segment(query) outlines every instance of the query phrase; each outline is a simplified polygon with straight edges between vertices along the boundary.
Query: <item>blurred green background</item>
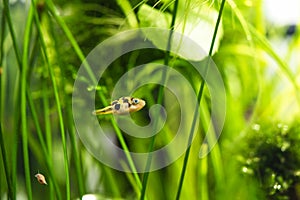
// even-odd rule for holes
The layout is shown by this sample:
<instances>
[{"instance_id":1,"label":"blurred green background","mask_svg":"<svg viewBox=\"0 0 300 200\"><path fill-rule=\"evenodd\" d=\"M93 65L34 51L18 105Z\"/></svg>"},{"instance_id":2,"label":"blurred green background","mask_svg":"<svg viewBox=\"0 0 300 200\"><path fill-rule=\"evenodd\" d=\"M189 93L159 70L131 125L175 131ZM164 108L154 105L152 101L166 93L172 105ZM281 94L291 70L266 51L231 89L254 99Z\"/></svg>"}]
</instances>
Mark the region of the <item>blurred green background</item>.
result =
<instances>
[{"instance_id":1,"label":"blurred green background","mask_svg":"<svg viewBox=\"0 0 300 200\"><path fill-rule=\"evenodd\" d=\"M98 1L15 1L1 0L0 5L0 62L1 114L0 199L177 199L300 199L300 139L299 118L300 94L299 87L300 63L299 12L292 11L299 5L298 1L275 3L265 0L238 0L216 1L196 0L126 1L128 0ZM134 29L141 27L156 27L173 29L190 37L206 51L212 58L222 75L226 91L226 115L225 124L217 144L207 156L200 159L198 154L210 119L210 95L206 88L200 91L202 80L195 72L188 60L205 65L205 58L177 56L158 50L137 50L124 55L111 64L105 72L97 86L87 85L86 90L97 94L95 104L100 108L108 105L111 99L111 92L119 78L135 66L148 63L164 63L174 68L187 78L201 101L199 112L200 117L199 128L195 133L195 139L186 153L168 167L149 173L126 173L111 169L94 158L83 145L77 135L72 113L72 92L78 69L91 50L102 41L125 30ZM118 146L136 152L146 152L161 148L175 136L180 117L170 117L163 129L153 138L141 139L132 137L119 130L112 116L100 116L98 122L107 127L107 133ZM181 116L178 101L168 90L161 90L159 86L149 84L136 91L134 95L147 101L145 109L131 115L137 124L144 125L149 123L148 110L155 103L166 105L175 104L165 108L169 116ZM34 175L38 173L44 174L48 185L40 185ZM158 41L150 39L154 45L160 45Z\"/></svg>"}]
</instances>

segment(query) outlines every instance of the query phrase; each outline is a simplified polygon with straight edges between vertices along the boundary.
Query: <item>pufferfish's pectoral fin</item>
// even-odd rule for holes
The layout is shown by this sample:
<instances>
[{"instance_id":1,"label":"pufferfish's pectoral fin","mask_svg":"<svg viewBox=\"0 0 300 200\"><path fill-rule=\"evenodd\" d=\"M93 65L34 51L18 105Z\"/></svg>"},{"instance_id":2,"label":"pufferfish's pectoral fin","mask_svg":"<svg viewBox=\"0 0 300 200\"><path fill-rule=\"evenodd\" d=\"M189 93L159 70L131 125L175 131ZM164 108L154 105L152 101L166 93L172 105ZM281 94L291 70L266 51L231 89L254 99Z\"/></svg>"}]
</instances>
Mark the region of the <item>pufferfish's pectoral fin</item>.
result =
<instances>
[{"instance_id":1,"label":"pufferfish's pectoral fin","mask_svg":"<svg viewBox=\"0 0 300 200\"><path fill-rule=\"evenodd\" d=\"M93 111L93 114L96 115L110 114L113 113L113 109L112 106L107 106L107 107Z\"/></svg>"}]
</instances>

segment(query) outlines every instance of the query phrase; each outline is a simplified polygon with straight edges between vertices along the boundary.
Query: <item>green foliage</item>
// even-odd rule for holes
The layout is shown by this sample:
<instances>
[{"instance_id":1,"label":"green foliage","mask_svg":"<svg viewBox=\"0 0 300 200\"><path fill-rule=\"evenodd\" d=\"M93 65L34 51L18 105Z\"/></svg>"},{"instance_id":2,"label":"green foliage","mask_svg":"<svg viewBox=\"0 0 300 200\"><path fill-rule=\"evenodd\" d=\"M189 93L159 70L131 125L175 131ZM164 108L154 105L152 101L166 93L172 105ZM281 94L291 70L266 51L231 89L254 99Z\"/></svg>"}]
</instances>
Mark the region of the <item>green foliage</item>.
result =
<instances>
[{"instance_id":1,"label":"green foliage","mask_svg":"<svg viewBox=\"0 0 300 200\"><path fill-rule=\"evenodd\" d=\"M249 131L247 139L248 143L240 156L242 172L247 176L255 178L259 183L260 187L265 193L267 199L297 199L299 193L300 175L299 177L300 154L299 150L300 146L299 125L297 121L290 127L287 125L279 123L277 124L265 122L259 124L254 124L253 129Z\"/></svg>"},{"instance_id":2,"label":"green foliage","mask_svg":"<svg viewBox=\"0 0 300 200\"><path fill-rule=\"evenodd\" d=\"M262 1L226 1L223 13L219 12L223 2L194 0L182 1L122 1L54 1L50 0L12 3L6 0L0 6L0 120L0 198L17 199L73 199L92 196L98 199L251 199L300 199L300 184L299 180L300 152L299 124L297 120L300 112L299 83L299 58L294 56L299 54L299 32L285 40L282 29L266 25L263 16ZM87 83L85 89L91 93L96 93L96 108L108 105L112 91L120 77L135 67L144 64L154 67L136 77L137 80L149 75L159 79L163 79L155 69L156 64L170 65L188 79L198 97L200 108L199 130L195 131L195 138L187 152L169 166L153 172L140 174L120 172L110 168L96 160L87 150L76 133L72 110L72 94L77 72L82 63L89 75L83 82ZM179 54L175 55L160 50L146 49L130 52L112 62L98 83L88 63L84 63L84 59L94 47L104 40L122 31L140 27L158 27L172 29L187 35L209 52L221 73L226 87L226 114L225 125L220 139L208 156L199 159L199 151L210 122L211 108L210 95L200 76L188 61L192 60L202 67L206 66L206 60L191 48L189 55ZM107 134L121 149L137 152L148 152L159 149L169 143L174 138L180 119L181 106L171 92L154 84L148 84L135 91L134 95L147 101L146 108L130 116L138 125L147 125L150 121L148 113L151 106L157 103L164 105L169 117L160 133L154 137L144 139L132 137L120 130L114 118L107 116L99 117L99 123L104 126ZM280 38L286 41L288 48L286 55L277 53L276 45L272 46L271 41ZM158 47L165 48L169 45L146 33L145 37ZM43 174L48 182L47 186L38 184L34 176L38 172ZM135 171L135 164L127 153L126 158L129 163L125 168ZM215 26L220 15L220 26ZM184 86L177 86L180 90L185 91ZM134 83L128 81L127 86L131 87ZM167 40L173 46L175 41ZM168 38L168 33L160 37ZM187 135L192 135L192 131L187 131ZM172 156L172 152L168 152L166 156ZM210 140L215 139L212 132Z\"/></svg>"},{"instance_id":3,"label":"green foliage","mask_svg":"<svg viewBox=\"0 0 300 200\"><path fill-rule=\"evenodd\" d=\"M179 56L187 60L191 60L198 61L204 59L210 48L213 35L215 28L215 24L217 20L218 15L217 11L209 7L201 6L201 11L200 8L195 9L191 8L186 8L184 4L179 4L178 9L178 15L175 22L174 26L174 31L181 33L193 41L202 48L205 54L198 53L198 46L184 45L185 42L184 39L179 40L173 39L171 49ZM146 27L169 28L172 20L172 15L168 13L160 11L144 3L139 9L137 14L140 22L140 27ZM147 38L154 43L154 45L160 48L165 48L167 45L162 38L168 38L168 33L161 32L161 37L145 32ZM219 44L223 34L222 24L220 24L215 40L213 54L218 50ZM188 46L188 49L183 48L182 46Z\"/></svg>"}]
</instances>

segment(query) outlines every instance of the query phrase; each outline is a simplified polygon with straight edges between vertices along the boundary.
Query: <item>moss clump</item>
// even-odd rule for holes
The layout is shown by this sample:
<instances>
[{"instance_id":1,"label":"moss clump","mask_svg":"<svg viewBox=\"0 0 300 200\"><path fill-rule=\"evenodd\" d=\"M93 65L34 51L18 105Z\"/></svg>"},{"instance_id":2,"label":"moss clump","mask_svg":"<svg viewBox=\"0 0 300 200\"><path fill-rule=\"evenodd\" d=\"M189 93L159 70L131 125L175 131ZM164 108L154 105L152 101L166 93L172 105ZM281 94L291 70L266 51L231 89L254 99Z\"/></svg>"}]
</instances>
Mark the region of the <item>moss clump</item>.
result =
<instances>
[{"instance_id":1,"label":"moss clump","mask_svg":"<svg viewBox=\"0 0 300 200\"><path fill-rule=\"evenodd\" d=\"M246 148L244 149L242 162L242 171L248 176L252 176L257 179L260 184L260 187L264 190L267 199L300 199L300 128L299 123L295 123L290 127L283 124L277 124L263 123L261 124L255 124L248 135Z\"/></svg>"}]
</instances>

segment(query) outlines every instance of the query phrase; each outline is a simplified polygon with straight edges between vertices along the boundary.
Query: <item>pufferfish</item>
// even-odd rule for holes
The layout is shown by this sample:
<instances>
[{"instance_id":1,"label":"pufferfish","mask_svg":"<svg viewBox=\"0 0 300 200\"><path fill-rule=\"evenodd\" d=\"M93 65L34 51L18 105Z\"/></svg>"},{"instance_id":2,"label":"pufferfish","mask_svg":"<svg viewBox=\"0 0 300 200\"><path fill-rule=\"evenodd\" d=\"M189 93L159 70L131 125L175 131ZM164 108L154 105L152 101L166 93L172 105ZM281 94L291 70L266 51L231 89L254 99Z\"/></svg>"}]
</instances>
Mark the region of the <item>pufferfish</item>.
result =
<instances>
[{"instance_id":1,"label":"pufferfish","mask_svg":"<svg viewBox=\"0 0 300 200\"><path fill-rule=\"evenodd\" d=\"M93 114L97 115L110 114L115 114L122 115L127 114L141 110L146 104L147 103L143 100L138 98L130 97L122 97L117 100L112 101L110 105L104 108L100 109L94 111Z\"/></svg>"}]
</instances>

